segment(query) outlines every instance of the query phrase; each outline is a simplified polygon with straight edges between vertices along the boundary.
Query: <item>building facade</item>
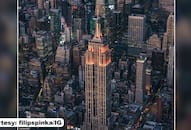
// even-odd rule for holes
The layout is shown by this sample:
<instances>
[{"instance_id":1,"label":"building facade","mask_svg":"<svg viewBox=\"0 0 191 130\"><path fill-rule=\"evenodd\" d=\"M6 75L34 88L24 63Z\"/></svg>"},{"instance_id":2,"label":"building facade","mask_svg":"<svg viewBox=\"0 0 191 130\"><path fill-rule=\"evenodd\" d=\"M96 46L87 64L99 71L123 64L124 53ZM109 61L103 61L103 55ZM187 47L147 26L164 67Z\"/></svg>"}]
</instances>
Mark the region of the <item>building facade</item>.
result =
<instances>
[{"instance_id":1,"label":"building facade","mask_svg":"<svg viewBox=\"0 0 191 130\"><path fill-rule=\"evenodd\" d=\"M129 22L128 25L128 44L132 45L136 45L134 46L142 44L145 40L145 31L146 33L145 23L146 17L143 15L131 15L130 17L129 15L128 22Z\"/></svg>"}]
</instances>

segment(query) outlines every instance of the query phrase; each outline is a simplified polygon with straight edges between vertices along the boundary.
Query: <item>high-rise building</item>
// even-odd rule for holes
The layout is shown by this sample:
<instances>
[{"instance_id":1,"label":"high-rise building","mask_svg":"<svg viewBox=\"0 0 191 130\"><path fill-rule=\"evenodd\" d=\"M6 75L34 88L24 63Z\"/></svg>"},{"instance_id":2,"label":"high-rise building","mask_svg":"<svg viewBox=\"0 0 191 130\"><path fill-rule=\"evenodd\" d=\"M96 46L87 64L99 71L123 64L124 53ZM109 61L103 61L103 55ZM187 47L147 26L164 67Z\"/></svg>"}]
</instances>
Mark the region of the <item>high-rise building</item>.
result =
<instances>
[{"instance_id":1,"label":"high-rise building","mask_svg":"<svg viewBox=\"0 0 191 130\"><path fill-rule=\"evenodd\" d=\"M158 71L159 71L163 72L164 68L165 61L163 60L165 60L164 57L164 52L160 50L155 49L155 50L152 51L152 58L151 59L152 63L151 63L153 70Z\"/></svg>"},{"instance_id":2,"label":"high-rise building","mask_svg":"<svg viewBox=\"0 0 191 130\"><path fill-rule=\"evenodd\" d=\"M159 0L159 7L163 8L164 9L169 12L173 12L174 10L174 0Z\"/></svg>"},{"instance_id":3,"label":"high-rise building","mask_svg":"<svg viewBox=\"0 0 191 130\"><path fill-rule=\"evenodd\" d=\"M81 56L81 60L80 61L82 68L85 68L85 58L84 54L82 55Z\"/></svg>"},{"instance_id":4,"label":"high-rise building","mask_svg":"<svg viewBox=\"0 0 191 130\"><path fill-rule=\"evenodd\" d=\"M77 39L76 39L79 43L82 38L82 31L79 29L77 29Z\"/></svg>"},{"instance_id":5,"label":"high-rise building","mask_svg":"<svg viewBox=\"0 0 191 130\"><path fill-rule=\"evenodd\" d=\"M64 98L66 103L68 103L72 102L72 98L73 92L72 86L71 88L68 84L64 87Z\"/></svg>"},{"instance_id":6,"label":"high-rise building","mask_svg":"<svg viewBox=\"0 0 191 130\"><path fill-rule=\"evenodd\" d=\"M78 69L79 73L79 84L81 88L84 88L85 82L85 58L84 54L81 54L80 59L80 65Z\"/></svg>"},{"instance_id":7,"label":"high-rise building","mask_svg":"<svg viewBox=\"0 0 191 130\"><path fill-rule=\"evenodd\" d=\"M59 63L60 64L69 64L70 62L70 49L71 49L68 45L64 44L66 45L59 45L56 52L55 61Z\"/></svg>"},{"instance_id":8,"label":"high-rise building","mask_svg":"<svg viewBox=\"0 0 191 130\"><path fill-rule=\"evenodd\" d=\"M105 10L104 5L105 7L105 1L103 0L96 0L96 6L95 15L98 16L104 17L105 15Z\"/></svg>"},{"instance_id":9,"label":"high-rise building","mask_svg":"<svg viewBox=\"0 0 191 130\"><path fill-rule=\"evenodd\" d=\"M37 0L38 9L43 9L43 0Z\"/></svg>"},{"instance_id":10,"label":"high-rise building","mask_svg":"<svg viewBox=\"0 0 191 130\"><path fill-rule=\"evenodd\" d=\"M170 14L167 20L167 34L168 44L174 44L174 15Z\"/></svg>"},{"instance_id":11,"label":"high-rise building","mask_svg":"<svg viewBox=\"0 0 191 130\"><path fill-rule=\"evenodd\" d=\"M159 1L157 0L153 0L152 5L153 8L159 8Z\"/></svg>"},{"instance_id":12,"label":"high-rise building","mask_svg":"<svg viewBox=\"0 0 191 130\"><path fill-rule=\"evenodd\" d=\"M55 57L55 61L60 64L68 64L66 65L70 64L71 50L71 46L67 43L65 41L65 36L63 35L61 35L60 42L59 46L57 48Z\"/></svg>"},{"instance_id":13,"label":"high-rise building","mask_svg":"<svg viewBox=\"0 0 191 130\"><path fill-rule=\"evenodd\" d=\"M25 62L29 57L30 49L32 47L29 43L30 39L29 41L29 36L25 34L20 36L19 37L19 53L20 51L19 56L19 61Z\"/></svg>"},{"instance_id":14,"label":"high-rise building","mask_svg":"<svg viewBox=\"0 0 191 130\"><path fill-rule=\"evenodd\" d=\"M157 116L157 120L160 121L161 121L162 117L163 103L161 97L158 97L157 100L157 114L156 114Z\"/></svg>"},{"instance_id":15,"label":"high-rise building","mask_svg":"<svg viewBox=\"0 0 191 130\"><path fill-rule=\"evenodd\" d=\"M163 35L162 44L162 49L165 53L166 52L168 47L167 42L168 44L168 38L167 40L168 37L166 31Z\"/></svg>"},{"instance_id":16,"label":"high-rise building","mask_svg":"<svg viewBox=\"0 0 191 130\"><path fill-rule=\"evenodd\" d=\"M35 38L36 42L36 48L38 56L42 59L41 60L45 61L49 60L47 59L52 56L52 44L50 36L50 34L45 31L38 31L36 34Z\"/></svg>"},{"instance_id":17,"label":"high-rise building","mask_svg":"<svg viewBox=\"0 0 191 130\"><path fill-rule=\"evenodd\" d=\"M128 90L128 101L129 103L133 103L134 101L134 92L132 90Z\"/></svg>"},{"instance_id":18,"label":"high-rise building","mask_svg":"<svg viewBox=\"0 0 191 130\"><path fill-rule=\"evenodd\" d=\"M56 6L56 1L54 0L50 0L50 5L51 9L54 9Z\"/></svg>"},{"instance_id":19,"label":"high-rise building","mask_svg":"<svg viewBox=\"0 0 191 130\"><path fill-rule=\"evenodd\" d=\"M112 14L113 14L113 18L112 23L113 26L120 25L121 25L121 20L122 22L121 18L121 14L122 15L120 11L118 11L114 10Z\"/></svg>"},{"instance_id":20,"label":"high-rise building","mask_svg":"<svg viewBox=\"0 0 191 130\"><path fill-rule=\"evenodd\" d=\"M169 47L169 58L168 63L167 78L167 82L168 86L171 86L172 88L173 84L174 72L174 47L175 46L171 45Z\"/></svg>"},{"instance_id":21,"label":"high-rise building","mask_svg":"<svg viewBox=\"0 0 191 130\"><path fill-rule=\"evenodd\" d=\"M116 88L116 81L117 80L113 79L111 81L111 89L113 92Z\"/></svg>"},{"instance_id":22,"label":"high-rise building","mask_svg":"<svg viewBox=\"0 0 191 130\"><path fill-rule=\"evenodd\" d=\"M151 35L147 41L147 56L151 57L150 56L152 55L152 51L155 49L161 50L161 40L158 36L157 34L153 34L152 37Z\"/></svg>"},{"instance_id":23,"label":"high-rise building","mask_svg":"<svg viewBox=\"0 0 191 130\"><path fill-rule=\"evenodd\" d=\"M19 35L23 35L26 34L26 29L25 24L21 21L19 21Z\"/></svg>"},{"instance_id":24,"label":"high-rise building","mask_svg":"<svg viewBox=\"0 0 191 130\"><path fill-rule=\"evenodd\" d=\"M31 32L36 28L37 23L37 19L33 16L32 16L29 21L29 29L28 27L30 33Z\"/></svg>"},{"instance_id":25,"label":"high-rise building","mask_svg":"<svg viewBox=\"0 0 191 130\"><path fill-rule=\"evenodd\" d=\"M58 44L60 35L61 27L61 13L59 9L50 9L50 13L49 17L50 21L50 30L53 34L55 42L57 42Z\"/></svg>"},{"instance_id":26,"label":"high-rise building","mask_svg":"<svg viewBox=\"0 0 191 130\"><path fill-rule=\"evenodd\" d=\"M151 45L151 48L154 49L156 48L160 50L161 48L161 40L157 34L152 34L154 35L150 36L147 42L147 44Z\"/></svg>"},{"instance_id":27,"label":"high-rise building","mask_svg":"<svg viewBox=\"0 0 191 130\"><path fill-rule=\"evenodd\" d=\"M42 68L40 60L36 58L34 58L30 60L29 63L29 72L30 72L27 78L28 78L28 81L29 85L37 88L41 86L43 83L43 68Z\"/></svg>"},{"instance_id":28,"label":"high-rise building","mask_svg":"<svg viewBox=\"0 0 191 130\"><path fill-rule=\"evenodd\" d=\"M150 96L151 84L151 69L146 69L146 84L145 88L148 96L149 94Z\"/></svg>"},{"instance_id":29,"label":"high-rise building","mask_svg":"<svg viewBox=\"0 0 191 130\"><path fill-rule=\"evenodd\" d=\"M144 95L145 91L146 79L146 58L145 56L141 56L137 59L136 64L136 87L135 98L135 102L137 103L142 104L144 103L144 99L145 93Z\"/></svg>"},{"instance_id":30,"label":"high-rise building","mask_svg":"<svg viewBox=\"0 0 191 130\"><path fill-rule=\"evenodd\" d=\"M54 76L50 75L49 75L45 78L42 90L43 91L43 95L44 99L48 100L49 102L51 99L52 93L55 80Z\"/></svg>"},{"instance_id":31,"label":"high-rise building","mask_svg":"<svg viewBox=\"0 0 191 130\"><path fill-rule=\"evenodd\" d=\"M110 101L111 97L111 91L110 86L111 88L110 81L111 81L109 71L111 61L111 57L110 50L108 46L102 37L101 28L101 27L99 22L97 18L96 25L96 29L95 34L92 40L89 42L88 49L85 54L85 101L86 107L85 120L82 127L82 130L109 130L109 126L110 126L109 122L109 118L111 113L111 105Z\"/></svg>"},{"instance_id":32,"label":"high-rise building","mask_svg":"<svg viewBox=\"0 0 191 130\"><path fill-rule=\"evenodd\" d=\"M123 8L125 4L124 5L125 1L123 0L117 0L117 9L122 12L123 12Z\"/></svg>"},{"instance_id":33,"label":"high-rise building","mask_svg":"<svg viewBox=\"0 0 191 130\"><path fill-rule=\"evenodd\" d=\"M50 12L50 30L53 32L59 33L61 29L61 14L59 9L51 9Z\"/></svg>"},{"instance_id":34,"label":"high-rise building","mask_svg":"<svg viewBox=\"0 0 191 130\"><path fill-rule=\"evenodd\" d=\"M61 8L62 16L64 17L68 26L71 26L72 20L72 8L70 4L69 5L69 1L65 0L62 0L62 1L61 5L62 3Z\"/></svg>"},{"instance_id":35,"label":"high-rise building","mask_svg":"<svg viewBox=\"0 0 191 130\"><path fill-rule=\"evenodd\" d=\"M168 46L168 36L166 32L163 34L162 43L162 50L164 53L164 57L166 62L168 60L167 57L168 52L167 54Z\"/></svg>"},{"instance_id":36,"label":"high-rise building","mask_svg":"<svg viewBox=\"0 0 191 130\"><path fill-rule=\"evenodd\" d=\"M50 7L49 6L50 2L49 1L45 1L44 4L44 8L47 15L49 15Z\"/></svg>"},{"instance_id":37,"label":"high-rise building","mask_svg":"<svg viewBox=\"0 0 191 130\"><path fill-rule=\"evenodd\" d=\"M68 42L68 44L71 40L71 27L66 27L64 32L66 36L66 42Z\"/></svg>"},{"instance_id":38,"label":"high-rise building","mask_svg":"<svg viewBox=\"0 0 191 130\"><path fill-rule=\"evenodd\" d=\"M142 44L145 40L145 31L146 33L145 23L146 17L143 15L131 15L130 17L129 15L128 22L129 22L128 25L128 44L132 45L136 45L134 46Z\"/></svg>"},{"instance_id":39,"label":"high-rise building","mask_svg":"<svg viewBox=\"0 0 191 130\"><path fill-rule=\"evenodd\" d=\"M73 51L73 64L76 69L78 69L78 68L80 64L80 51L78 46L74 46Z\"/></svg>"},{"instance_id":40,"label":"high-rise building","mask_svg":"<svg viewBox=\"0 0 191 130\"><path fill-rule=\"evenodd\" d=\"M79 42L81 40L82 34L81 36L82 32L82 28L83 22L82 18L74 18L74 22L73 20L74 23L72 29L74 39L75 39Z\"/></svg>"},{"instance_id":41,"label":"high-rise building","mask_svg":"<svg viewBox=\"0 0 191 130\"><path fill-rule=\"evenodd\" d=\"M49 30L50 32L50 28L49 19L47 17L43 17L39 19L38 18L36 22L36 26L39 30L43 30L48 32ZM35 30L34 29L34 26L33 29L31 31Z\"/></svg>"},{"instance_id":42,"label":"high-rise building","mask_svg":"<svg viewBox=\"0 0 191 130\"><path fill-rule=\"evenodd\" d=\"M80 88L84 88L85 76L84 72L85 74L84 68L80 65L78 69L79 77L79 84Z\"/></svg>"}]
</instances>

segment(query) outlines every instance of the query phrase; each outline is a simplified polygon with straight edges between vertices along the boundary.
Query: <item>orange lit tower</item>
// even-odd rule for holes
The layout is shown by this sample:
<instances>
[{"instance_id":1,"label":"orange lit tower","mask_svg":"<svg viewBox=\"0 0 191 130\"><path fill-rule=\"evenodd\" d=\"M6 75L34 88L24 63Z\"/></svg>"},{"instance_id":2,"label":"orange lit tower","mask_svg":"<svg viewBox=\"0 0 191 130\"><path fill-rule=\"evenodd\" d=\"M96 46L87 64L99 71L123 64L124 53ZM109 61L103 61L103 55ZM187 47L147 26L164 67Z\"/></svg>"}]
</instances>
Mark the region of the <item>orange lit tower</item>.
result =
<instances>
[{"instance_id":1,"label":"orange lit tower","mask_svg":"<svg viewBox=\"0 0 191 130\"><path fill-rule=\"evenodd\" d=\"M99 18L97 18L96 24L96 28L95 33L93 38L89 43L88 48L85 54L85 103L86 107L85 120L82 127L82 130L108 130L109 128L109 119L111 112L110 99L111 99L110 78L111 74L109 74L109 68L111 61L111 53L107 43L103 39L101 31L101 26L99 22Z\"/></svg>"}]
</instances>

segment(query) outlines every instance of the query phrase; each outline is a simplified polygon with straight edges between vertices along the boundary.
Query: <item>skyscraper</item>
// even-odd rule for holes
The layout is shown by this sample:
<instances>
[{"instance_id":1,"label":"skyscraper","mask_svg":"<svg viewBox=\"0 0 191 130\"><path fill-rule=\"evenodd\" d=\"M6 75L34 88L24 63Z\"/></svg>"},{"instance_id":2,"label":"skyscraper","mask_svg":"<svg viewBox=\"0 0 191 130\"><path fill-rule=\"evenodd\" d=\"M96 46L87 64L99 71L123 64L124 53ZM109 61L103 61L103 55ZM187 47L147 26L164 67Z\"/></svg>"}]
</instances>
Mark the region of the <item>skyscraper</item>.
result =
<instances>
[{"instance_id":1,"label":"skyscraper","mask_svg":"<svg viewBox=\"0 0 191 130\"><path fill-rule=\"evenodd\" d=\"M148 96L150 94L151 86L151 70L152 69L148 68L146 70L146 85L145 88Z\"/></svg>"},{"instance_id":2,"label":"skyscraper","mask_svg":"<svg viewBox=\"0 0 191 130\"><path fill-rule=\"evenodd\" d=\"M74 46L73 49L73 63L74 67L78 70L79 64L80 66L80 50L78 46Z\"/></svg>"},{"instance_id":3,"label":"skyscraper","mask_svg":"<svg viewBox=\"0 0 191 130\"><path fill-rule=\"evenodd\" d=\"M137 59L136 64L136 87L135 98L135 102L141 104L145 103L144 102L145 84L146 86L146 57L142 56L141 56Z\"/></svg>"},{"instance_id":4,"label":"skyscraper","mask_svg":"<svg viewBox=\"0 0 191 130\"><path fill-rule=\"evenodd\" d=\"M50 17L49 15L50 23L50 31L53 33L54 39L58 44L60 35L61 27L61 13L59 9L50 9Z\"/></svg>"},{"instance_id":5,"label":"skyscraper","mask_svg":"<svg viewBox=\"0 0 191 130\"><path fill-rule=\"evenodd\" d=\"M82 35L82 28L83 22L82 18L74 18L74 23L72 29L72 33L74 38L77 39L78 43L81 39Z\"/></svg>"},{"instance_id":6,"label":"skyscraper","mask_svg":"<svg viewBox=\"0 0 191 130\"><path fill-rule=\"evenodd\" d=\"M85 54L85 101L86 107L85 120L82 127L82 130L108 130L109 128L109 119L111 111L110 101L111 97L110 80L109 68L111 61L111 57L110 50L108 46L105 42L102 37L101 28L99 21L97 17L95 34L92 40L89 42L88 49Z\"/></svg>"},{"instance_id":7,"label":"skyscraper","mask_svg":"<svg viewBox=\"0 0 191 130\"><path fill-rule=\"evenodd\" d=\"M128 22L129 20L128 27L128 44L133 45L138 45L142 44L145 40L145 23L146 17L143 15L131 15L130 17L129 15Z\"/></svg>"},{"instance_id":8,"label":"skyscraper","mask_svg":"<svg viewBox=\"0 0 191 130\"><path fill-rule=\"evenodd\" d=\"M43 0L37 0L38 8L39 9L43 9Z\"/></svg>"},{"instance_id":9,"label":"skyscraper","mask_svg":"<svg viewBox=\"0 0 191 130\"><path fill-rule=\"evenodd\" d=\"M166 31L163 35L162 45L162 49L165 53L166 52L168 47L167 42L168 44L168 37Z\"/></svg>"},{"instance_id":10,"label":"skyscraper","mask_svg":"<svg viewBox=\"0 0 191 130\"><path fill-rule=\"evenodd\" d=\"M168 86L173 86L173 80L174 76L173 78L174 73L173 69L174 71L174 47L175 46L171 45L169 47L169 58L168 63L167 78L167 82Z\"/></svg>"},{"instance_id":11,"label":"skyscraper","mask_svg":"<svg viewBox=\"0 0 191 130\"><path fill-rule=\"evenodd\" d=\"M56 5L56 1L54 0L50 0L50 3L51 9L54 9Z\"/></svg>"},{"instance_id":12,"label":"skyscraper","mask_svg":"<svg viewBox=\"0 0 191 130\"><path fill-rule=\"evenodd\" d=\"M170 14L167 20L167 36L168 44L174 44L174 15Z\"/></svg>"},{"instance_id":13,"label":"skyscraper","mask_svg":"<svg viewBox=\"0 0 191 130\"><path fill-rule=\"evenodd\" d=\"M159 71L164 72L164 68L165 62L164 52L160 50L154 49L152 52L152 56L151 60L152 64L151 62L152 70L157 71Z\"/></svg>"},{"instance_id":14,"label":"skyscraper","mask_svg":"<svg viewBox=\"0 0 191 130\"><path fill-rule=\"evenodd\" d=\"M52 56L52 44L50 36L50 34L45 31L38 31L35 36L36 47L37 53L41 60L43 61L47 61L50 56Z\"/></svg>"},{"instance_id":15,"label":"skyscraper","mask_svg":"<svg viewBox=\"0 0 191 130\"><path fill-rule=\"evenodd\" d=\"M60 64L70 64L71 50L71 46L67 43L65 41L65 36L63 32L60 38L60 42L57 48L55 57L55 61Z\"/></svg>"},{"instance_id":16,"label":"skyscraper","mask_svg":"<svg viewBox=\"0 0 191 130\"><path fill-rule=\"evenodd\" d=\"M58 9L51 9L50 12L50 30L53 32L59 33L61 29L61 19L60 10Z\"/></svg>"},{"instance_id":17,"label":"skyscraper","mask_svg":"<svg viewBox=\"0 0 191 130\"><path fill-rule=\"evenodd\" d=\"M174 10L174 0L159 0L159 6L169 12L173 12Z\"/></svg>"},{"instance_id":18,"label":"skyscraper","mask_svg":"<svg viewBox=\"0 0 191 130\"><path fill-rule=\"evenodd\" d=\"M46 101L51 101L51 97L54 84L55 84L55 80L54 76L50 75L49 75L45 78L42 90L43 91L43 95L44 99L48 100Z\"/></svg>"},{"instance_id":19,"label":"skyscraper","mask_svg":"<svg viewBox=\"0 0 191 130\"><path fill-rule=\"evenodd\" d=\"M152 53L152 52L154 49L161 50L161 41L160 37L156 34L153 34L152 37L151 35L147 41L147 56L151 57Z\"/></svg>"}]
</instances>

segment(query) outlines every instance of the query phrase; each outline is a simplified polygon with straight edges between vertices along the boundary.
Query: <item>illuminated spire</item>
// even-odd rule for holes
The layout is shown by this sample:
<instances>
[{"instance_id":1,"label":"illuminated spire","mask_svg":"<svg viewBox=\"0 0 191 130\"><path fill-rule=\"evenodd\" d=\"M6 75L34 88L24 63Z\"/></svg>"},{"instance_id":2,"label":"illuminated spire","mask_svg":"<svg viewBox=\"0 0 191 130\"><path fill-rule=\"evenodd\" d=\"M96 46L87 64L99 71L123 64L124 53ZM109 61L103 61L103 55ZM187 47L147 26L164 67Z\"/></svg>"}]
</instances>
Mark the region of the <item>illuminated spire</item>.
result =
<instances>
[{"instance_id":1,"label":"illuminated spire","mask_svg":"<svg viewBox=\"0 0 191 130\"><path fill-rule=\"evenodd\" d=\"M101 28L101 24L99 22L99 18L96 19L96 24L95 33L93 39L94 40L102 40L102 35Z\"/></svg>"}]
</instances>

